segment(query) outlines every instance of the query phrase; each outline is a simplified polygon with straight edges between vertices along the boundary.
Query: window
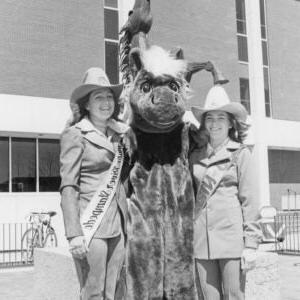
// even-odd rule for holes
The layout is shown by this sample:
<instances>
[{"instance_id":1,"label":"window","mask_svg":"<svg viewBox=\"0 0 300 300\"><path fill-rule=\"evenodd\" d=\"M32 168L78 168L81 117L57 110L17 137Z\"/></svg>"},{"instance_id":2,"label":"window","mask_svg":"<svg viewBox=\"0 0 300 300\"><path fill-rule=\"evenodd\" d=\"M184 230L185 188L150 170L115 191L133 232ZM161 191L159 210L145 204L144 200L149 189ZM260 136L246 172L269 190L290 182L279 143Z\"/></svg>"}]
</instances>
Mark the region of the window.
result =
<instances>
[{"instance_id":1,"label":"window","mask_svg":"<svg viewBox=\"0 0 300 300\"><path fill-rule=\"evenodd\" d=\"M267 36L266 19L265 4L265 0L260 0L260 16L261 28L262 50L263 65L264 81L265 103L266 116L269 117L271 116L271 106L270 87L269 66L268 47Z\"/></svg>"},{"instance_id":2,"label":"window","mask_svg":"<svg viewBox=\"0 0 300 300\"><path fill-rule=\"evenodd\" d=\"M118 58L118 43L106 41L105 44L105 59L107 68L106 69L107 75L110 79L111 83L116 84L119 82L119 72L118 59L116 59L116 57Z\"/></svg>"},{"instance_id":3,"label":"window","mask_svg":"<svg viewBox=\"0 0 300 300\"><path fill-rule=\"evenodd\" d=\"M269 69L268 67L264 67L263 71L264 73L264 88L265 100L265 104L266 116L269 117L270 117L271 113L270 96L269 83Z\"/></svg>"},{"instance_id":4,"label":"window","mask_svg":"<svg viewBox=\"0 0 300 300\"><path fill-rule=\"evenodd\" d=\"M6 137L0 137L0 167L0 192L8 192L9 190L9 139Z\"/></svg>"},{"instance_id":5,"label":"window","mask_svg":"<svg viewBox=\"0 0 300 300\"><path fill-rule=\"evenodd\" d=\"M119 31L119 23L118 0L104 0L104 26L105 48L105 70L112 84L119 84L119 57L118 53Z\"/></svg>"},{"instance_id":6,"label":"window","mask_svg":"<svg viewBox=\"0 0 300 300\"><path fill-rule=\"evenodd\" d=\"M11 144L12 148L11 154L12 170L12 192L31 192L36 191L36 139L12 138Z\"/></svg>"},{"instance_id":7,"label":"window","mask_svg":"<svg viewBox=\"0 0 300 300\"><path fill-rule=\"evenodd\" d=\"M104 9L104 14L105 36L106 39L111 39L118 40L118 11L109 9Z\"/></svg>"},{"instance_id":8,"label":"window","mask_svg":"<svg viewBox=\"0 0 300 300\"><path fill-rule=\"evenodd\" d=\"M264 66L268 66L268 56L267 45L267 41L263 40L262 41L262 50L263 64Z\"/></svg>"},{"instance_id":9,"label":"window","mask_svg":"<svg viewBox=\"0 0 300 300\"><path fill-rule=\"evenodd\" d=\"M236 10L237 28L237 32L242 34L246 34L246 23L245 6L245 1L243 0L236 0Z\"/></svg>"},{"instance_id":10,"label":"window","mask_svg":"<svg viewBox=\"0 0 300 300\"><path fill-rule=\"evenodd\" d=\"M272 149L268 151L269 165L270 183L300 183L300 171L299 173L300 165L300 151L276 150Z\"/></svg>"},{"instance_id":11,"label":"window","mask_svg":"<svg viewBox=\"0 0 300 300\"><path fill-rule=\"evenodd\" d=\"M261 30L261 35L262 39L266 39L266 30L265 13L264 0L260 0L260 14Z\"/></svg>"},{"instance_id":12,"label":"window","mask_svg":"<svg viewBox=\"0 0 300 300\"><path fill-rule=\"evenodd\" d=\"M245 7L245 0L236 0L236 12L237 32L238 53L238 57L239 61L244 62L248 62L248 58L247 39L246 18Z\"/></svg>"},{"instance_id":13,"label":"window","mask_svg":"<svg viewBox=\"0 0 300 300\"><path fill-rule=\"evenodd\" d=\"M249 79L247 78L241 78L239 79L240 85L240 94L241 104L243 104L247 110L249 114L251 113L250 98L249 83Z\"/></svg>"},{"instance_id":14,"label":"window","mask_svg":"<svg viewBox=\"0 0 300 300\"><path fill-rule=\"evenodd\" d=\"M59 140L43 139L39 139L39 148L38 146L39 153L38 158L39 156L39 191L58 191L60 183L60 179L59 168L60 170L59 161L59 153L60 155Z\"/></svg>"},{"instance_id":15,"label":"window","mask_svg":"<svg viewBox=\"0 0 300 300\"><path fill-rule=\"evenodd\" d=\"M107 7L118 8L118 0L105 0L104 2L104 6Z\"/></svg>"},{"instance_id":16,"label":"window","mask_svg":"<svg viewBox=\"0 0 300 300\"><path fill-rule=\"evenodd\" d=\"M238 57L239 61L246 62L248 62L248 58L247 41L247 37L238 35L237 40L238 38Z\"/></svg>"},{"instance_id":17,"label":"window","mask_svg":"<svg viewBox=\"0 0 300 300\"><path fill-rule=\"evenodd\" d=\"M14 137L10 138L6 137L0 137L0 192L26 192L49 191L58 191L60 183L59 170L59 141L51 139L19 138Z\"/></svg>"}]
</instances>

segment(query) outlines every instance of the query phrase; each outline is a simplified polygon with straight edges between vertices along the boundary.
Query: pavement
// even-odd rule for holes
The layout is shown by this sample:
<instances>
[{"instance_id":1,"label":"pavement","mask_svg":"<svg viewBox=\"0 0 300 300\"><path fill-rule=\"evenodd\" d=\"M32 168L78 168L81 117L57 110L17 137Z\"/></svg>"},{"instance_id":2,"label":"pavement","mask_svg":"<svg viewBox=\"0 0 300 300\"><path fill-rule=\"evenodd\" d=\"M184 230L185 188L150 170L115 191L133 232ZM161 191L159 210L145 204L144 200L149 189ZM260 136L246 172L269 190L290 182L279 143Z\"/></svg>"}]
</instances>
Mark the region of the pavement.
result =
<instances>
[{"instance_id":1,"label":"pavement","mask_svg":"<svg viewBox=\"0 0 300 300\"><path fill-rule=\"evenodd\" d=\"M32 292L34 288L34 267L22 267L24 268L4 269L0 269L0 300L32 300ZM281 300L300 300L300 256L290 255L279 255L279 266L281 282ZM271 299L262 299L265 300L273 300ZM49 294L50 297L47 300L52 298ZM47 299L39 299L43 300Z\"/></svg>"}]
</instances>

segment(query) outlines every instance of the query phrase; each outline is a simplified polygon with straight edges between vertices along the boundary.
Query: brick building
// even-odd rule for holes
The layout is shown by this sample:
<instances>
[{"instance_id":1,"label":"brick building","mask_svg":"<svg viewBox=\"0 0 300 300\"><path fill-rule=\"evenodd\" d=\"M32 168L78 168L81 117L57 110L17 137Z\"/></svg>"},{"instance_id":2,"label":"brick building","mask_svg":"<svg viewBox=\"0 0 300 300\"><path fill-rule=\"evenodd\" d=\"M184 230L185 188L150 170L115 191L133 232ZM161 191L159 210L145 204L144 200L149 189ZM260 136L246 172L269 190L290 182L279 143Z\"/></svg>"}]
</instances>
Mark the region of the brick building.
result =
<instances>
[{"instance_id":1,"label":"brick building","mask_svg":"<svg viewBox=\"0 0 300 300\"><path fill-rule=\"evenodd\" d=\"M3 0L0 4L0 33L1 37L0 56L0 208L0 219L6 222L23 221L25 213L31 210L52 209L59 211L58 176L59 136L69 115L68 99L71 92L81 81L84 71L91 66L103 66L113 82L119 81L117 52L118 30L126 19L128 11L132 6L134 0L90 0L87 5L85 1L49 0L40 1L28 0ZM300 2L296 0L187 0L151 0L154 23L149 37L151 42L169 49L175 46L182 46L186 59L198 61L213 60L231 82L225 87L233 100L242 102L251 114L252 128L251 136L255 145L254 149L257 171L257 194L262 206L271 204L277 208L295 208L296 193L300 193L300 44L299 26ZM192 85L195 95L187 105L202 105L206 94L212 83L211 75L204 71L193 76ZM286 203L288 197L293 201Z\"/></svg>"}]
</instances>

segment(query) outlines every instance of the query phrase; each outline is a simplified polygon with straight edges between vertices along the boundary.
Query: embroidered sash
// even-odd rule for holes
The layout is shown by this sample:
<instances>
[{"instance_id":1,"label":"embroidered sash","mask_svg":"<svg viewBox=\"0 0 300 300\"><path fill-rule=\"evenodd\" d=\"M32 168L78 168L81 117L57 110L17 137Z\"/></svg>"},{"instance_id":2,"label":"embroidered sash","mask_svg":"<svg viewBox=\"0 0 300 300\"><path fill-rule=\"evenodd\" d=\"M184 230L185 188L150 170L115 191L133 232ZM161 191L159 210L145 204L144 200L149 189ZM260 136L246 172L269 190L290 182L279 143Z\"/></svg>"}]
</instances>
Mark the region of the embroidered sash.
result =
<instances>
[{"instance_id":1,"label":"embroidered sash","mask_svg":"<svg viewBox=\"0 0 300 300\"><path fill-rule=\"evenodd\" d=\"M195 208L196 210L196 214L202 209L206 206L208 200L214 192L220 183L225 173L232 165L236 164L238 156L241 151L245 146L243 144L239 149L234 152L229 160L228 164L224 165L224 161L221 161L216 164L209 167L206 171L204 175L197 191L197 195Z\"/></svg>"},{"instance_id":2,"label":"embroidered sash","mask_svg":"<svg viewBox=\"0 0 300 300\"><path fill-rule=\"evenodd\" d=\"M118 144L115 156L113 161L107 174L105 181L101 183L87 207L84 212L81 218L81 224L86 241L88 247L106 212L116 192L120 177L124 158L123 152L121 144Z\"/></svg>"}]
</instances>

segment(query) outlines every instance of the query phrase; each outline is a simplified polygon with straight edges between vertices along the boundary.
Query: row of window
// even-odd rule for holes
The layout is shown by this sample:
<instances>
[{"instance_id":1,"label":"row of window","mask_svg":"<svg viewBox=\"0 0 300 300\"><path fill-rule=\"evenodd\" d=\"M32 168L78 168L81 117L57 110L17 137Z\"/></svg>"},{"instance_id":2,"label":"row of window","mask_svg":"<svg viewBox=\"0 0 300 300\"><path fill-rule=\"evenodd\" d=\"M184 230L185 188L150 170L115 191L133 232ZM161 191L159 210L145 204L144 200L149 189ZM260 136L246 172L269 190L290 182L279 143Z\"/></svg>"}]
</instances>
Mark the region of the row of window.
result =
<instances>
[{"instance_id":1,"label":"row of window","mask_svg":"<svg viewBox=\"0 0 300 300\"><path fill-rule=\"evenodd\" d=\"M265 0L260 0L260 12L261 30L262 48L263 66L264 82L265 100L266 116L270 117L271 113L270 98L270 85L269 72L268 53L267 36L266 25L265 4ZM236 0L236 10L237 32L238 54L238 58L241 63L248 63L248 57L247 34L246 18L245 5L245 0ZM241 103L245 106L249 113L251 113L250 101L249 84L249 79L245 78L240 78L240 93Z\"/></svg>"},{"instance_id":2,"label":"row of window","mask_svg":"<svg viewBox=\"0 0 300 300\"><path fill-rule=\"evenodd\" d=\"M0 192L51 192L58 191L60 183L59 168L59 140L49 139L20 138L10 137L0 137Z\"/></svg>"},{"instance_id":3,"label":"row of window","mask_svg":"<svg viewBox=\"0 0 300 300\"><path fill-rule=\"evenodd\" d=\"M115 84L119 83L119 60L118 53L119 31L119 25L118 4L118 0L104 0L104 27L105 49L105 69L108 76L111 82L111 83Z\"/></svg>"}]
</instances>

